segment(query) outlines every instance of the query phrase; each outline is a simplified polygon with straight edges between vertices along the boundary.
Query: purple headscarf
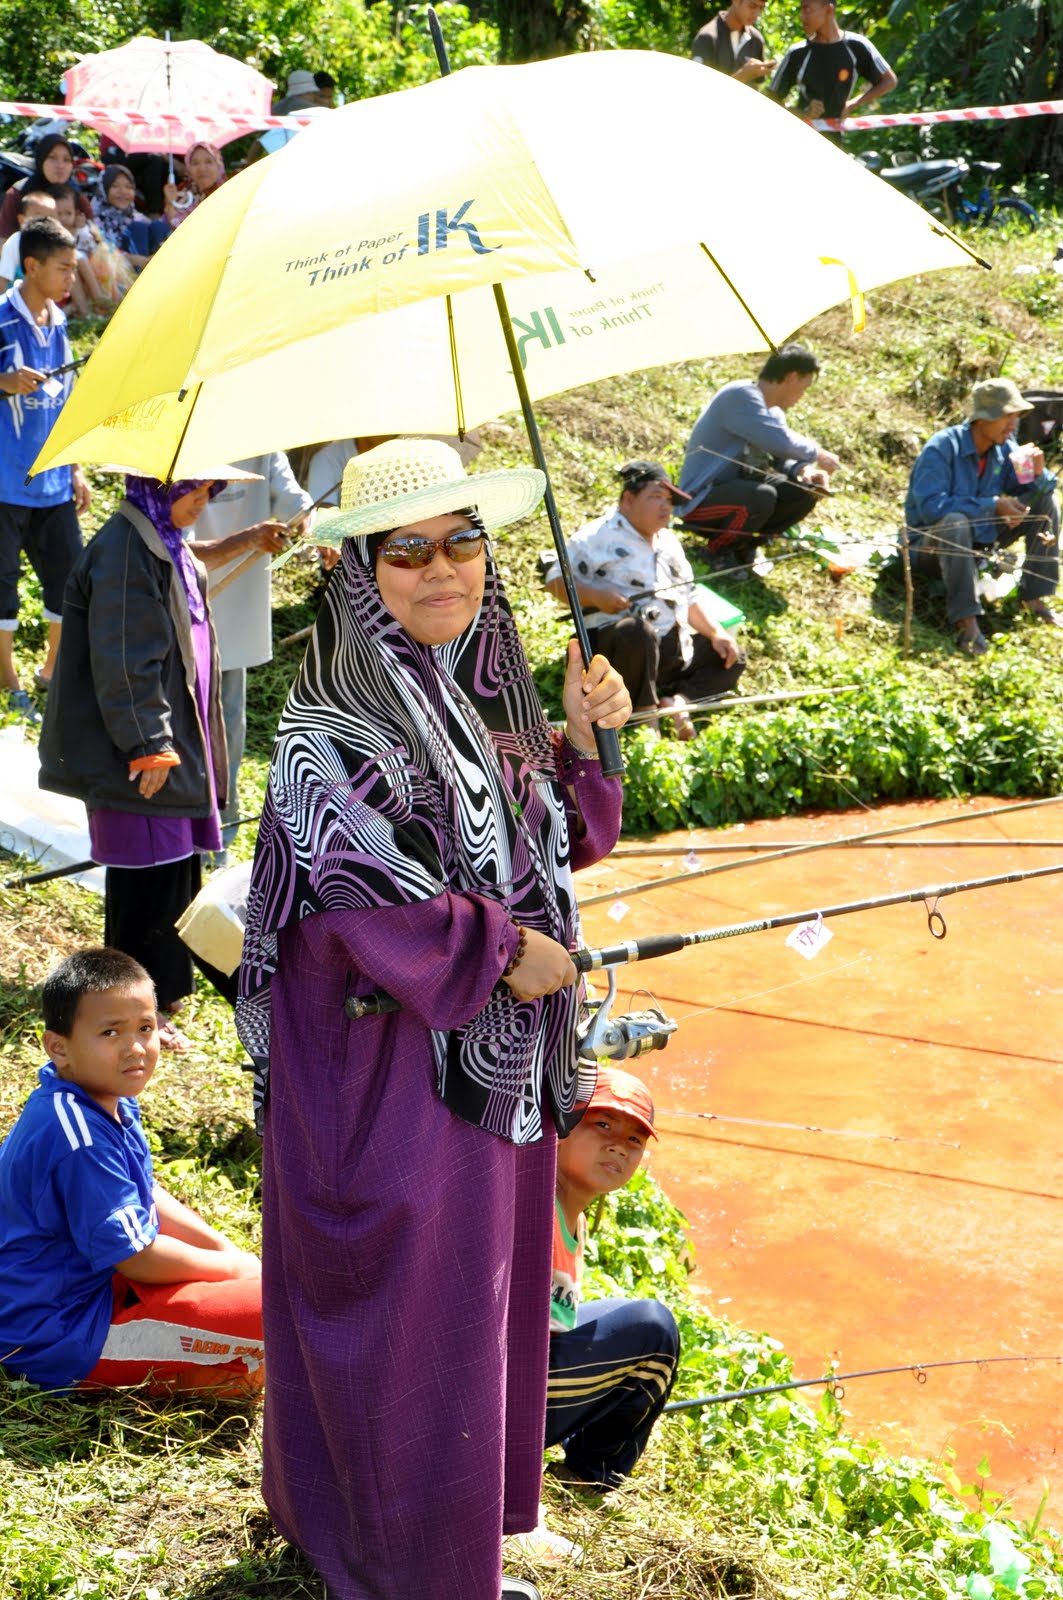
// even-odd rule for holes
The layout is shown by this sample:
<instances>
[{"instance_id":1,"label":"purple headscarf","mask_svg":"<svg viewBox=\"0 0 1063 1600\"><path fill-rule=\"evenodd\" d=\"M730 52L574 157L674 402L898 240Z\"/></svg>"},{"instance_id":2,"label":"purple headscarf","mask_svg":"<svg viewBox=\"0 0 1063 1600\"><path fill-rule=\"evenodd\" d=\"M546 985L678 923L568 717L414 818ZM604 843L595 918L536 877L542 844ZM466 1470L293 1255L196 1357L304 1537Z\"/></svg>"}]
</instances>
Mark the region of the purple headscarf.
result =
<instances>
[{"instance_id":1,"label":"purple headscarf","mask_svg":"<svg viewBox=\"0 0 1063 1600\"><path fill-rule=\"evenodd\" d=\"M172 523L171 510L176 500L200 487L205 480L183 480L167 485L154 478L130 475L126 477L125 491L127 500L147 517L161 538L183 582L193 622L201 621L206 615L205 603L200 589L195 566L186 546L183 532ZM226 480L212 480L209 493L212 500L226 487Z\"/></svg>"}]
</instances>

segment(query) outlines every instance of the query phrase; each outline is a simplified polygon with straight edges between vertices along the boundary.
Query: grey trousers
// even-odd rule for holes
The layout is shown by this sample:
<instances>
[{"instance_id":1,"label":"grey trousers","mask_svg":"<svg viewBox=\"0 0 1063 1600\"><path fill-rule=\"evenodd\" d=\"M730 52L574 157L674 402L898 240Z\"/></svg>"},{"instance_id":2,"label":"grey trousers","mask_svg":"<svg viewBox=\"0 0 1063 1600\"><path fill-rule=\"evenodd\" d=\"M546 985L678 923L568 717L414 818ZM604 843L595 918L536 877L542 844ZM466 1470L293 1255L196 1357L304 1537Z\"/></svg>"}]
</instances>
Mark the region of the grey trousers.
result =
<instances>
[{"instance_id":1,"label":"grey trousers","mask_svg":"<svg viewBox=\"0 0 1063 1600\"><path fill-rule=\"evenodd\" d=\"M246 732L246 668L240 667L224 670L221 674L221 688L222 708L228 754L229 784L227 804L221 812L223 847L228 849L236 835L236 824L240 814L237 779L244 752Z\"/></svg>"},{"instance_id":2,"label":"grey trousers","mask_svg":"<svg viewBox=\"0 0 1063 1600\"><path fill-rule=\"evenodd\" d=\"M976 559L992 547L974 542L972 522L964 514L950 513L922 533L915 557L918 565L938 564L946 587L948 621L955 624L964 618L984 614L976 593ZM1000 521L995 530L995 545L1007 546L1024 539L1025 556L1019 590L1022 600L1045 598L1055 592L1059 578L1060 509L1054 494L1047 490L1030 502L1030 513L1013 528Z\"/></svg>"}]
</instances>

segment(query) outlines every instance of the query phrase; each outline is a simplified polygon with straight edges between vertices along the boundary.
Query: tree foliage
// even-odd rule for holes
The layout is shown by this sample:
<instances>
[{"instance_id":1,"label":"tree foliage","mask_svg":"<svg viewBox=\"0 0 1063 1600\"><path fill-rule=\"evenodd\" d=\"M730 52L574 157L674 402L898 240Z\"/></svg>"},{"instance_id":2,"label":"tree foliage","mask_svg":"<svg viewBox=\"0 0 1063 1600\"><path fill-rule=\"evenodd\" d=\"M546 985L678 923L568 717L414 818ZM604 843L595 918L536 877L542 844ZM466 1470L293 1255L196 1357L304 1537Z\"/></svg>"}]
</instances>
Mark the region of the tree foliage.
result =
<instances>
[{"instance_id":1,"label":"tree foliage","mask_svg":"<svg viewBox=\"0 0 1063 1600\"><path fill-rule=\"evenodd\" d=\"M254 65L280 85L294 67L329 68L348 98L359 98L421 83L438 73L428 34L425 4L386 0L72 0L0 0L0 95L56 99L61 74L80 54L111 48L138 33L198 38ZM868 34L898 72L901 83L890 99L890 108L993 104L1058 95L1063 81L1063 0L868 0L838 9L841 26ZM471 0L440 0L439 13L453 66L536 59L591 48L644 48L688 55L694 33L726 0ZM1014 173L1044 167L1054 175L1063 169L1063 136L1056 145L1056 118L1033 124L901 132L889 138L887 149L932 154L962 150L1005 160ZM760 23L776 56L801 35L796 0L768 7Z\"/></svg>"}]
</instances>

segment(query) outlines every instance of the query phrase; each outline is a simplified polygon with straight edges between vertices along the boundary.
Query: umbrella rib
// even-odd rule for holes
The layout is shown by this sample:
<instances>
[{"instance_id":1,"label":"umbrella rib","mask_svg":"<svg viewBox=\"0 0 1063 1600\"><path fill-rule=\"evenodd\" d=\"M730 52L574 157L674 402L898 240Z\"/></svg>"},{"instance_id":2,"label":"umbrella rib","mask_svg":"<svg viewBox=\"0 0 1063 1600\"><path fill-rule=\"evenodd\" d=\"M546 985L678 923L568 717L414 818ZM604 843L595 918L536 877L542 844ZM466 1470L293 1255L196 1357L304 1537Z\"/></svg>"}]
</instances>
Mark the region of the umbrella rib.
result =
<instances>
[{"instance_id":1,"label":"umbrella rib","mask_svg":"<svg viewBox=\"0 0 1063 1600\"><path fill-rule=\"evenodd\" d=\"M466 436L466 426L458 356L452 297L448 293L445 297L453 381L454 385L457 428L458 439L464 440Z\"/></svg>"},{"instance_id":2,"label":"umbrella rib","mask_svg":"<svg viewBox=\"0 0 1063 1600\"><path fill-rule=\"evenodd\" d=\"M195 405L202 384L197 384L196 393L188 407L186 420L174 449L169 467L164 482L173 482L174 469L192 419ZM179 403L187 393L187 389L182 389L178 396Z\"/></svg>"},{"instance_id":3,"label":"umbrella rib","mask_svg":"<svg viewBox=\"0 0 1063 1600\"><path fill-rule=\"evenodd\" d=\"M705 243L701 240L700 248L718 272L767 344L769 349L773 351L777 348L776 342L766 331L737 287Z\"/></svg>"}]
</instances>

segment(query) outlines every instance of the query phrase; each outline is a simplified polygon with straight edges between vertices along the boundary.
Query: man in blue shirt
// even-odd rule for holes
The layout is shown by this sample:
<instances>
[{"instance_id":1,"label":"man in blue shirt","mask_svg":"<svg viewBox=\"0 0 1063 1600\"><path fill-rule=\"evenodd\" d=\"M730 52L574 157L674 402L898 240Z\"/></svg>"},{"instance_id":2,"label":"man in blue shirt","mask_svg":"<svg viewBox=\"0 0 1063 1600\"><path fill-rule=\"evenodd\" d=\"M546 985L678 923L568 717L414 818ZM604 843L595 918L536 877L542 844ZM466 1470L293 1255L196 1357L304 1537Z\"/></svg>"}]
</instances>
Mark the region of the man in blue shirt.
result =
<instances>
[{"instance_id":1,"label":"man in blue shirt","mask_svg":"<svg viewBox=\"0 0 1063 1600\"><path fill-rule=\"evenodd\" d=\"M976 559L994 546L1025 541L1025 556L1019 592L1028 612L1041 621L1063 626L1063 619L1047 602L1058 586L1060 512L1054 492L1056 477L1045 469L1044 454L1037 446L1008 449L1020 415L1033 409L1010 379L985 380L974 387L969 420L934 434L913 465L905 509L906 534L919 564L938 563L946 586L948 618L956 631L958 645L966 654L981 655L989 648L977 621L983 613L976 592Z\"/></svg>"},{"instance_id":2,"label":"man in blue shirt","mask_svg":"<svg viewBox=\"0 0 1063 1600\"><path fill-rule=\"evenodd\" d=\"M840 464L838 457L789 427L785 414L801 400L819 373L819 363L809 348L789 342L767 356L755 382L733 381L717 392L696 421L687 444L679 485L687 502L679 513L688 530L707 539L710 565L726 569L752 561L755 545L797 524L813 509Z\"/></svg>"},{"instance_id":3,"label":"man in blue shirt","mask_svg":"<svg viewBox=\"0 0 1063 1600\"><path fill-rule=\"evenodd\" d=\"M19 608L18 591L20 553L24 550L41 583L45 621L49 628L47 660L37 676L38 685L46 690L58 650L64 583L82 548L77 512L86 510L92 499L80 467L51 468L26 483L26 477L69 394L71 355L64 314L57 302L68 298L77 270L75 239L51 217L32 220L19 235L23 278L0 297L0 478L0 691L10 708L38 720L15 670L13 648Z\"/></svg>"}]
</instances>

